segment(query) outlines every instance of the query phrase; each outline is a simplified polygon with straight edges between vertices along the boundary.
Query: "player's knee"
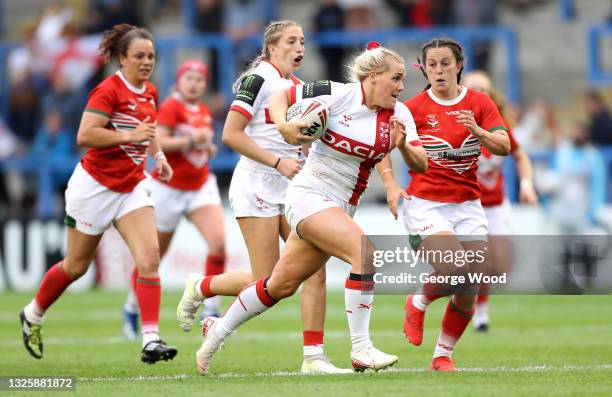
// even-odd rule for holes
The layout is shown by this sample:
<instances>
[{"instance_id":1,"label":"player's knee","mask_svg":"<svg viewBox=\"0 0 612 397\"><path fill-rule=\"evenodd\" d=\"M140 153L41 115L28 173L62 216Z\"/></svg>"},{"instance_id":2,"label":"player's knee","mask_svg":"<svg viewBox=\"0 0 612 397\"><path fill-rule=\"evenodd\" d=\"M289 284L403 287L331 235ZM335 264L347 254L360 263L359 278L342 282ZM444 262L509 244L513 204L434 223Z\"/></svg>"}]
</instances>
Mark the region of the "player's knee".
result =
<instances>
[{"instance_id":1,"label":"player's knee","mask_svg":"<svg viewBox=\"0 0 612 397\"><path fill-rule=\"evenodd\" d=\"M138 255L134 258L139 270L140 274L144 276L151 273L155 273L158 271L160 259L159 249L157 248L142 253Z\"/></svg>"},{"instance_id":2,"label":"player's knee","mask_svg":"<svg viewBox=\"0 0 612 397\"><path fill-rule=\"evenodd\" d=\"M62 265L62 269L68 276L74 280L78 279L86 273L88 269L90 262L84 259L82 260L65 260Z\"/></svg>"},{"instance_id":3,"label":"player's knee","mask_svg":"<svg viewBox=\"0 0 612 397\"><path fill-rule=\"evenodd\" d=\"M292 280L283 280L279 282L268 283L268 290L270 294L274 299L278 300L286 298L291 296L295 293L298 288L300 284Z\"/></svg>"}]
</instances>

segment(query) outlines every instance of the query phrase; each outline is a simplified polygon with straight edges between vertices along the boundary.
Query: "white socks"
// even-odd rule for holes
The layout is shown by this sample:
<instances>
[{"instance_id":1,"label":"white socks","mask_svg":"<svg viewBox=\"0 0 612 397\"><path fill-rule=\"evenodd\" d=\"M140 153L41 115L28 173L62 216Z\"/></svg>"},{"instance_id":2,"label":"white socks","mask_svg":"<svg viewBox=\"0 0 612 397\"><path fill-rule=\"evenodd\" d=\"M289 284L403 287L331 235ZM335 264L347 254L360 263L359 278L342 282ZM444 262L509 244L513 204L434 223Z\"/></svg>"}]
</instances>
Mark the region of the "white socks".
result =
<instances>
[{"instance_id":1,"label":"white socks","mask_svg":"<svg viewBox=\"0 0 612 397\"><path fill-rule=\"evenodd\" d=\"M345 289L345 304L350 333L353 353L363 350L362 349L372 345L369 335L369 326L371 314L371 309L373 301L373 295L372 291L364 291L347 287ZM347 286L349 281L353 280L347 280Z\"/></svg>"},{"instance_id":2,"label":"white socks","mask_svg":"<svg viewBox=\"0 0 612 397\"><path fill-rule=\"evenodd\" d=\"M242 290L235 300L230 306L222 317L217 320L217 325L215 328L217 337L224 339L242 324L252 318L264 312L276 303L266 292L264 286L265 279L261 279Z\"/></svg>"},{"instance_id":3,"label":"white socks","mask_svg":"<svg viewBox=\"0 0 612 397\"><path fill-rule=\"evenodd\" d=\"M412 302L413 306L418 309L425 312L428 306L431 302L426 299L424 295L413 295Z\"/></svg>"},{"instance_id":4,"label":"white socks","mask_svg":"<svg viewBox=\"0 0 612 397\"><path fill-rule=\"evenodd\" d=\"M43 324L44 316L44 312L38 305L34 298L24 309L24 313L27 320L31 323L39 325Z\"/></svg>"}]
</instances>

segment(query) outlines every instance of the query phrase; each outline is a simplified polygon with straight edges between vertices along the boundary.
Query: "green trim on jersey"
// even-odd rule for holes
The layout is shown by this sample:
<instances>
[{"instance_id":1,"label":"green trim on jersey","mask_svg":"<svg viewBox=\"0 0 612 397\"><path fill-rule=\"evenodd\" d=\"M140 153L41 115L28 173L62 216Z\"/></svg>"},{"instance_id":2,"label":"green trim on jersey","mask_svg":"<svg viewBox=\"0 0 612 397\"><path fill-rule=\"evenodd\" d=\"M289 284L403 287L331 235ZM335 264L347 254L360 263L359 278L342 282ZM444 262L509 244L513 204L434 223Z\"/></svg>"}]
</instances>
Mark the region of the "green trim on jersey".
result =
<instances>
[{"instance_id":1,"label":"green trim on jersey","mask_svg":"<svg viewBox=\"0 0 612 397\"><path fill-rule=\"evenodd\" d=\"M494 127L488 130L489 132L493 132L497 130L502 130L506 131L508 129L504 126L498 126Z\"/></svg>"},{"instance_id":2,"label":"green trim on jersey","mask_svg":"<svg viewBox=\"0 0 612 397\"><path fill-rule=\"evenodd\" d=\"M412 248L416 251L419 247L423 240L423 239L420 235L416 234L417 235L410 234L409 237L409 243Z\"/></svg>"},{"instance_id":3,"label":"green trim on jersey","mask_svg":"<svg viewBox=\"0 0 612 397\"><path fill-rule=\"evenodd\" d=\"M137 283L149 285L160 285L160 281L142 280L144 279L138 278L136 279Z\"/></svg>"},{"instance_id":4,"label":"green trim on jersey","mask_svg":"<svg viewBox=\"0 0 612 397\"><path fill-rule=\"evenodd\" d=\"M76 220L70 216L68 215L66 215L64 219L64 224L69 227L75 228L76 226Z\"/></svg>"},{"instance_id":5,"label":"green trim on jersey","mask_svg":"<svg viewBox=\"0 0 612 397\"><path fill-rule=\"evenodd\" d=\"M87 112L89 112L105 116L109 118L110 118L110 115L102 111L98 111L100 110L86 108L84 111Z\"/></svg>"}]
</instances>

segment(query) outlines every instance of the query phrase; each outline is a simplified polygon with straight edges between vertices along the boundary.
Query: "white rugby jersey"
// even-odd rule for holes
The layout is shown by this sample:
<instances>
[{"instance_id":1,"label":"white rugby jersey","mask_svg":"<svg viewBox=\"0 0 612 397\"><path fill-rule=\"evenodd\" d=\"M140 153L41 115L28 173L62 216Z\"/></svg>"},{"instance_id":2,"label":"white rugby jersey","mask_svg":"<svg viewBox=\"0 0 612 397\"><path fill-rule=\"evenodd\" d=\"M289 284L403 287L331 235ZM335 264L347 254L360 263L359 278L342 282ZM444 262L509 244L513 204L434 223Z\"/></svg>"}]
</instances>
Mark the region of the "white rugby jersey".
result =
<instances>
[{"instance_id":1,"label":"white rugby jersey","mask_svg":"<svg viewBox=\"0 0 612 397\"><path fill-rule=\"evenodd\" d=\"M352 205L357 205L368 184L372 169L390 150L390 117L395 115L406 124L407 143L416 146L420 145L413 117L406 106L398 101L394 109L382 109L378 112L368 109L365 105L364 93L360 82L345 84L327 81L318 81L291 87L291 104L307 98L318 97L326 101L330 107L330 112L327 131L320 139L314 142L303 170L297 175L308 179L310 185L326 194L330 194Z\"/></svg>"},{"instance_id":2,"label":"white rugby jersey","mask_svg":"<svg viewBox=\"0 0 612 397\"><path fill-rule=\"evenodd\" d=\"M230 109L241 113L250 121L244 131L257 145L281 158L297 158L301 146L287 144L271 120L269 112L269 100L271 95L278 90L287 88L302 82L294 76L289 79L285 79L279 69L268 61L264 60L241 82ZM245 156L241 156L238 166L261 172L280 174L277 170L253 160Z\"/></svg>"}]
</instances>

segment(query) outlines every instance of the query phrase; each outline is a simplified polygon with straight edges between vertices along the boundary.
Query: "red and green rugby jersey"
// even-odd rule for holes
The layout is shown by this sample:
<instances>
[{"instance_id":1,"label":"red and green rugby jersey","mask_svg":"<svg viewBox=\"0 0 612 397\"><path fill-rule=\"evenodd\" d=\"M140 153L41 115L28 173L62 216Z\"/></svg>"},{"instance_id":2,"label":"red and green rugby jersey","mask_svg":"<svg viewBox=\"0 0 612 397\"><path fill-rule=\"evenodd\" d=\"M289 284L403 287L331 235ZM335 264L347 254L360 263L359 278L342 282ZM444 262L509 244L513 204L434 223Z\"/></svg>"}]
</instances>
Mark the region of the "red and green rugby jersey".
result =
<instances>
[{"instance_id":1,"label":"red and green rugby jersey","mask_svg":"<svg viewBox=\"0 0 612 397\"><path fill-rule=\"evenodd\" d=\"M406 193L424 199L442 202L462 202L480 198L480 189L477 176L478 160L481 153L481 142L456 120L461 110L467 110L473 113L476 123L482 128L491 132L498 130L507 130L495 105L489 97L482 93L462 87L460 95L452 100L442 100L434 96L431 88L404 102L413 115L419 138L428 155L428 170L422 174L410 171L411 180Z\"/></svg>"},{"instance_id":2,"label":"red and green rugby jersey","mask_svg":"<svg viewBox=\"0 0 612 397\"><path fill-rule=\"evenodd\" d=\"M156 109L158 101L158 91L152 83L146 81L142 88L135 87L126 80L120 71L104 80L90 93L85 111L99 114L108 117L108 123L105 128L124 133L129 132L148 118L147 123L156 123ZM111 190L124 193L131 192L140 181L145 178L144 170L149 142L119 145L102 149L94 148L88 148L81 162L84 169L98 182Z\"/></svg>"},{"instance_id":3,"label":"red and green rugby jersey","mask_svg":"<svg viewBox=\"0 0 612 397\"><path fill-rule=\"evenodd\" d=\"M158 110L158 125L170 128L172 136L194 136L198 128L213 128L213 120L209 108L201 102L191 104L184 101L176 91L172 96L163 101ZM174 188L181 190L198 190L206 181L209 175L209 152L206 145L199 144L192 148L166 154L168 161L174 172L172 179L168 182L161 180L156 169L151 176Z\"/></svg>"}]
</instances>

